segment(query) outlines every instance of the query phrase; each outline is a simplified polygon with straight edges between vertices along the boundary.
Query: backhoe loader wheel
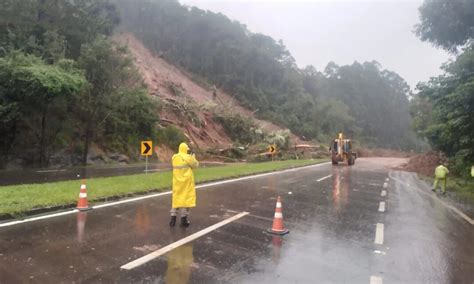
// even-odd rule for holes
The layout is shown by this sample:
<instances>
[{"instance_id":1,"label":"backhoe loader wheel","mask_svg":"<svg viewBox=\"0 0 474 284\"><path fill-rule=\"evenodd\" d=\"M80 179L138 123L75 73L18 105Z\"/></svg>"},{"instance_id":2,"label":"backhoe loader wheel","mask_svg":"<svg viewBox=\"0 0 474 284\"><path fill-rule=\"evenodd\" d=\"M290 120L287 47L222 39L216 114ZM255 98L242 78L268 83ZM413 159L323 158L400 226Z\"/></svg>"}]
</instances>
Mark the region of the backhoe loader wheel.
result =
<instances>
[{"instance_id":1,"label":"backhoe loader wheel","mask_svg":"<svg viewBox=\"0 0 474 284\"><path fill-rule=\"evenodd\" d=\"M348 165L351 165L349 166L354 165L355 162L353 157L351 156L348 160Z\"/></svg>"}]
</instances>

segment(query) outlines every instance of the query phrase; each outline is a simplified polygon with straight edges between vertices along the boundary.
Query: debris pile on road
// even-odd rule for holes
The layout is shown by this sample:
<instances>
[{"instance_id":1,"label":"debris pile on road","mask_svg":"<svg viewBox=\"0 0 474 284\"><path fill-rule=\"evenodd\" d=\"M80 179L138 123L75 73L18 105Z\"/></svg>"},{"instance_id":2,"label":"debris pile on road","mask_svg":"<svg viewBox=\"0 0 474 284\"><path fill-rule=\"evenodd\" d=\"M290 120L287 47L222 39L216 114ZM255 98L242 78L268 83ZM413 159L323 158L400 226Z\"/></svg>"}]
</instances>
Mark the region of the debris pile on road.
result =
<instances>
[{"instance_id":1,"label":"debris pile on road","mask_svg":"<svg viewBox=\"0 0 474 284\"><path fill-rule=\"evenodd\" d=\"M409 159L408 163L403 167L403 170L416 172L423 175L429 176L433 175L435 167L439 165L439 160L443 158L442 154L438 152L434 151L429 151L429 152L419 155L413 157Z\"/></svg>"}]
</instances>

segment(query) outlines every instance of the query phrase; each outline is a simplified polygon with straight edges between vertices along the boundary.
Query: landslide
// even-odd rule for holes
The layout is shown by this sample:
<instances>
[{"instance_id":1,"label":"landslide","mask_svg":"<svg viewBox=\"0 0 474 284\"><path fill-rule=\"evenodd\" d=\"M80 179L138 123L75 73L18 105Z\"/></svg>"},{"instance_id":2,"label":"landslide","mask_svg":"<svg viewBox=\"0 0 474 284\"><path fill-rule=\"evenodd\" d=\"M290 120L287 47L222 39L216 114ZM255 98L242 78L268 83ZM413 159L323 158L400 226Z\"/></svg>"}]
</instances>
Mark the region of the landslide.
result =
<instances>
[{"instance_id":1,"label":"landslide","mask_svg":"<svg viewBox=\"0 0 474 284\"><path fill-rule=\"evenodd\" d=\"M160 119L163 125L172 125L182 130L194 146L201 149L216 148L226 148L232 146L232 141L223 129L222 125L213 119L214 115L212 108L221 107L233 113L253 118L256 123L264 132L269 133L285 129L268 121L258 120L251 111L243 107L230 95L217 88L217 98L213 99L213 88L203 81L198 84L195 76L167 62L162 58L149 50L131 33L122 33L114 36L115 41L128 47L135 64L144 79L150 95L159 97L164 106L160 114ZM158 148L158 156L166 160L173 152L163 147L162 151ZM291 138L298 139L293 134Z\"/></svg>"}]
</instances>

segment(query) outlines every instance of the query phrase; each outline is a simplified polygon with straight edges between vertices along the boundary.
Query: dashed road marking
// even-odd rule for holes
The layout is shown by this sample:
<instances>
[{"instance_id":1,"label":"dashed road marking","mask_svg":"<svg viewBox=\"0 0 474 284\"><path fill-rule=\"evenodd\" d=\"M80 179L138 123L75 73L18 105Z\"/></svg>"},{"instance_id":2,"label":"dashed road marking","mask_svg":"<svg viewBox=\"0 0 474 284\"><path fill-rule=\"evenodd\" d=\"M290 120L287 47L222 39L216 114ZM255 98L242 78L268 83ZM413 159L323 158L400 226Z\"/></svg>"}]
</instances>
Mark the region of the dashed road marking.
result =
<instances>
[{"instance_id":1,"label":"dashed road marking","mask_svg":"<svg viewBox=\"0 0 474 284\"><path fill-rule=\"evenodd\" d=\"M378 211L381 212L385 212L385 201L384 203L383 201L379 203L379 207Z\"/></svg>"},{"instance_id":2,"label":"dashed road marking","mask_svg":"<svg viewBox=\"0 0 474 284\"><path fill-rule=\"evenodd\" d=\"M376 228L375 243L376 244L383 244L384 240L384 224L380 223L377 223Z\"/></svg>"},{"instance_id":3,"label":"dashed road marking","mask_svg":"<svg viewBox=\"0 0 474 284\"><path fill-rule=\"evenodd\" d=\"M126 264L121 266L120 268L126 270L131 270L161 256L180 246L190 242L219 228L225 225L245 216L249 214L248 212L243 212L213 225L178 241L170 244L164 247L144 256Z\"/></svg>"},{"instance_id":4,"label":"dashed road marking","mask_svg":"<svg viewBox=\"0 0 474 284\"><path fill-rule=\"evenodd\" d=\"M389 178L386 178L385 181L388 182L389 182Z\"/></svg>"},{"instance_id":5,"label":"dashed road marking","mask_svg":"<svg viewBox=\"0 0 474 284\"><path fill-rule=\"evenodd\" d=\"M382 190L381 192L381 196L386 196L387 193L386 190Z\"/></svg>"},{"instance_id":6,"label":"dashed road marking","mask_svg":"<svg viewBox=\"0 0 474 284\"><path fill-rule=\"evenodd\" d=\"M386 181L383 185L383 188L387 188L388 187L388 183Z\"/></svg>"},{"instance_id":7,"label":"dashed road marking","mask_svg":"<svg viewBox=\"0 0 474 284\"><path fill-rule=\"evenodd\" d=\"M371 276L370 279L370 284L383 284L383 279L381 277L377 276Z\"/></svg>"},{"instance_id":8,"label":"dashed road marking","mask_svg":"<svg viewBox=\"0 0 474 284\"><path fill-rule=\"evenodd\" d=\"M328 178L332 176L332 174L321 178L316 181L319 182Z\"/></svg>"}]
</instances>

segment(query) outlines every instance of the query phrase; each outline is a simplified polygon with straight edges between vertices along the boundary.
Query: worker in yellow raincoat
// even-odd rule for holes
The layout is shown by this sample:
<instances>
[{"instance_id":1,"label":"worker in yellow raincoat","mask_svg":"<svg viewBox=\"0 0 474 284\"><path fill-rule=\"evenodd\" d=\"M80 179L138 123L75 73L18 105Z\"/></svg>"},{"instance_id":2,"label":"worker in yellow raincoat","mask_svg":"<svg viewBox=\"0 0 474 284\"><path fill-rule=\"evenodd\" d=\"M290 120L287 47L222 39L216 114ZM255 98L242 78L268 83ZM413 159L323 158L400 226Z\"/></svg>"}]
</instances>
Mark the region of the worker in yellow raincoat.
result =
<instances>
[{"instance_id":1,"label":"worker in yellow raincoat","mask_svg":"<svg viewBox=\"0 0 474 284\"><path fill-rule=\"evenodd\" d=\"M193 172L194 168L198 167L199 164L194 155L195 154L190 154L190 149L186 143L181 143L179 146L179 152L172 157L173 176L172 185L172 204L170 226L175 227L178 210L181 211L181 226L187 227L191 224L188 220L189 208L196 206L196 197L195 184Z\"/></svg>"},{"instance_id":2,"label":"worker in yellow raincoat","mask_svg":"<svg viewBox=\"0 0 474 284\"><path fill-rule=\"evenodd\" d=\"M440 164L435 170L435 179L432 191L436 191L438 186L438 182L441 182L442 192L444 194L446 194L446 188L447 176L449 172L448 168L446 167L442 164Z\"/></svg>"}]
</instances>

